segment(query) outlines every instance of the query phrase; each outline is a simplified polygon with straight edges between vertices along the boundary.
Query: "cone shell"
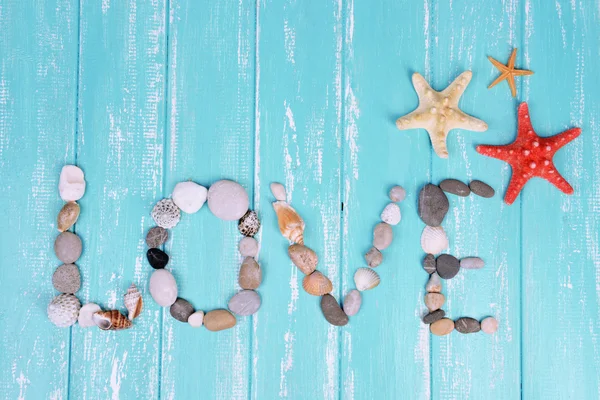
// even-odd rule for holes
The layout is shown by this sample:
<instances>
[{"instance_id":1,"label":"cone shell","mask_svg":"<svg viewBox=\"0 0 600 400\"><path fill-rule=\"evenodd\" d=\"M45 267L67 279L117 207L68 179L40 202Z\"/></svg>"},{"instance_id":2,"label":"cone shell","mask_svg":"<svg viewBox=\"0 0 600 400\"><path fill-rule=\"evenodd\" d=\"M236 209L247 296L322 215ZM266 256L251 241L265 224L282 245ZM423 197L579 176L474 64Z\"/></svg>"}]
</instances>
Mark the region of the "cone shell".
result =
<instances>
[{"instance_id":1,"label":"cone shell","mask_svg":"<svg viewBox=\"0 0 600 400\"><path fill-rule=\"evenodd\" d=\"M282 235L292 242L295 243L304 244L303 235L305 224L301 217L298 214L286 201L277 201L273 203L273 207L277 215L279 228Z\"/></svg>"},{"instance_id":2,"label":"cone shell","mask_svg":"<svg viewBox=\"0 0 600 400\"><path fill-rule=\"evenodd\" d=\"M126 317L117 310L111 310L109 311L103 311L97 312L93 315L92 319L100 329L105 330L121 330L130 328L132 326L132 322Z\"/></svg>"},{"instance_id":3,"label":"cone shell","mask_svg":"<svg viewBox=\"0 0 600 400\"><path fill-rule=\"evenodd\" d=\"M354 276L354 280L356 287L359 291L363 291L371 289L379 285L380 281L380 277L373 269L367 268L358 268Z\"/></svg>"},{"instance_id":4,"label":"cone shell","mask_svg":"<svg viewBox=\"0 0 600 400\"><path fill-rule=\"evenodd\" d=\"M422 233L421 240L421 244L422 248L426 253L431 254L437 254L441 252L448 247L448 239L444 230L441 226L436 227L426 226Z\"/></svg>"},{"instance_id":5,"label":"cone shell","mask_svg":"<svg viewBox=\"0 0 600 400\"><path fill-rule=\"evenodd\" d=\"M318 296L322 296L331 292L333 289L331 281L324 275L318 271L315 271L311 274L304 277L302 286L306 292L312 295Z\"/></svg>"},{"instance_id":6,"label":"cone shell","mask_svg":"<svg viewBox=\"0 0 600 400\"><path fill-rule=\"evenodd\" d=\"M75 202L67 202L60 211L57 218L57 226L59 231L63 232L67 231L70 227L74 225L78 218L80 213L80 206Z\"/></svg>"},{"instance_id":7,"label":"cone shell","mask_svg":"<svg viewBox=\"0 0 600 400\"><path fill-rule=\"evenodd\" d=\"M129 320L132 320L139 316L143 308L143 300L141 294L133 282L124 296L124 300L125 306L128 311L128 316Z\"/></svg>"}]
</instances>

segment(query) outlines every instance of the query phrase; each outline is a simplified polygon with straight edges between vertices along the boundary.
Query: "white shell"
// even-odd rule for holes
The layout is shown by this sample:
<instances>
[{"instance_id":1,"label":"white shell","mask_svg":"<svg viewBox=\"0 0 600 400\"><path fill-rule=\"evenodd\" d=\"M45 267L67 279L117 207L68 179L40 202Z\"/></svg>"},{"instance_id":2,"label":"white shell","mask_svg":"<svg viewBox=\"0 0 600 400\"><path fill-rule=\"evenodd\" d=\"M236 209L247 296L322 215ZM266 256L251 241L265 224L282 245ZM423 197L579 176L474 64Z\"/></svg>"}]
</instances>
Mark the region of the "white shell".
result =
<instances>
[{"instance_id":1,"label":"white shell","mask_svg":"<svg viewBox=\"0 0 600 400\"><path fill-rule=\"evenodd\" d=\"M180 211L176 204L170 199L162 199L155 205L152 211L151 215L157 225L161 227L166 229L170 229L174 227L179 223L180 219Z\"/></svg>"},{"instance_id":2,"label":"white shell","mask_svg":"<svg viewBox=\"0 0 600 400\"><path fill-rule=\"evenodd\" d=\"M372 269L368 268L359 268L355 273L354 277L354 281L356 286L359 291L363 291L371 289L377 286L380 282L380 278L378 274Z\"/></svg>"},{"instance_id":3,"label":"white shell","mask_svg":"<svg viewBox=\"0 0 600 400\"><path fill-rule=\"evenodd\" d=\"M401 213L400 209L398 205L394 203L389 203L382 212L380 217L382 221L387 223L390 225L397 225L401 220Z\"/></svg>"},{"instance_id":4,"label":"white shell","mask_svg":"<svg viewBox=\"0 0 600 400\"><path fill-rule=\"evenodd\" d=\"M188 321L187 321L189 325L195 328L201 327L203 325L204 313L203 311L197 311L188 317Z\"/></svg>"},{"instance_id":5,"label":"white shell","mask_svg":"<svg viewBox=\"0 0 600 400\"><path fill-rule=\"evenodd\" d=\"M426 283L426 291L429 293L440 293L442 290L442 284L441 279L437 273L438 272L435 272L430 275L427 285Z\"/></svg>"},{"instance_id":6,"label":"white shell","mask_svg":"<svg viewBox=\"0 0 600 400\"><path fill-rule=\"evenodd\" d=\"M140 315L143 305L143 301L140 293L135 284L132 283L124 296L124 300L125 306L128 311L128 316L129 320L133 320Z\"/></svg>"},{"instance_id":7,"label":"white shell","mask_svg":"<svg viewBox=\"0 0 600 400\"><path fill-rule=\"evenodd\" d=\"M160 269L153 273L150 279L150 293L156 303L163 307L169 307L176 301L178 292L177 284L172 274L168 270Z\"/></svg>"},{"instance_id":8,"label":"white shell","mask_svg":"<svg viewBox=\"0 0 600 400\"><path fill-rule=\"evenodd\" d=\"M82 198L85 192L86 185L83 172L79 167L72 165L65 165L61 171L59 181L59 192L62 199L67 202L72 201L76 201Z\"/></svg>"},{"instance_id":9,"label":"white shell","mask_svg":"<svg viewBox=\"0 0 600 400\"><path fill-rule=\"evenodd\" d=\"M68 327L74 324L77 320L81 305L79 300L73 294L62 294L55 297L48 306L47 311L50 321L55 325L59 327Z\"/></svg>"},{"instance_id":10,"label":"white shell","mask_svg":"<svg viewBox=\"0 0 600 400\"><path fill-rule=\"evenodd\" d=\"M93 315L97 312L102 310L97 304L93 303L89 303L80 308L78 320L79 327L86 328L93 326L97 326L93 320Z\"/></svg>"},{"instance_id":11,"label":"white shell","mask_svg":"<svg viewBox=\"0 0 600 400\"><path fill-rule=\"evenodd\" d=\"M190 214L198 212L204 204L207 198L208 189L192 181L187 181L178 183L173 190L172 197L173 202L184 212Z\"/></svg>"},{"instance_id":12,"label":"white shell","mask_svg":"<svg viewBox=\"0 0 600 400\"><path fill-rule=\"evenodd\" d=\"M285 187L281 184L276 182L274 182L270 184L270 188L272 193L276 200L281 201L286 201L287 196Z\"/></svg>"},{"instance_id":13,"label":"white shell","mask_svg":"<svg viewBox=\"0 0 600 400\"><path fill-rule=\"evenodd\" d=\"M211 212L217 217L223 220L239 220L247 212L249 205L249 198L247 192L239 183L228 180L220 180L211 185L208 191L208 206Z\"/></svg>"},{"instance_id":14,"label":"white shell","mask_svg":"<svg viewBox=\"0 0 600 400\"><path fill-rule=\"evenodd\" d=\"M437 254L441 252L448 247L448 239L444 230L441 226L435 227L426 226L422 233L421 240L421 245L424 252L430 254Z\"/></svg>"}]
</instances>

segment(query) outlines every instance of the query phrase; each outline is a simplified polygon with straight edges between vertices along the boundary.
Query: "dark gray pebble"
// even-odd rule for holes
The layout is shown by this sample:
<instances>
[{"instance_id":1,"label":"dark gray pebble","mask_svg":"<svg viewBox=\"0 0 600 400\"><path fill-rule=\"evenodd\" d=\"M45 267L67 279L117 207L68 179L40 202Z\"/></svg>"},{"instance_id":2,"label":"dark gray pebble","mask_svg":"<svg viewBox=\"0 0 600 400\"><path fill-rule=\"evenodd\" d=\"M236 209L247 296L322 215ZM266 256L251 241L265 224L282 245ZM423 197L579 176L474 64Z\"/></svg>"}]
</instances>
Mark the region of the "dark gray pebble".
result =
<instances>
[{"instance_id":1,"label":"dark gray pebble","mask_svg":"<svg viewBox=\"0 0 600 400\"><path fill-rule=\"evenodd\" d=\"M440 182L439 186L443 191L460 196L465 197L469 195L471 191L468 186L464 183L458 180L454 179L447 179Z\"/></svg>"},{"instance_id":2,"label":"dark gray pebble","mask_svg":"<svg viewBox=\"0 0 600 400\"><path fill-rule=\"evenodd\" d=\"M445 311L440 309L438 309L428 314L423 317L423 322L426 324L431 324L445 317Z\"/></svg>"},{"instance_id":3,"label":"dark gray pebble","mask_svg":"<svg viewBox=\"0 0 600 400\"><path fill-rule=\"evenodd\" d=\"M426 225L434 227L440 226L449 208L449 203L447 198L443 191L438 186L431 184L426 184L421 190L419 194L418 209L418 213L420 217Z\"/></svg>"},{"instance_id":4,"label":"dark gray pebble","mask_svg":"<svg viewBox=\"0 0 600 400\"><path fill-rule=\"evenodd\" d=\"M181 298L177 298L175 302L170 307L170 313L172 317L182 322L187 322L190 315L192 315L195 311L192 305L186 300Z\"/></svg>"},{"instance_id":5,"label":"dark gray pebble","mask_svg":"<svg viewBox=\"0 0 600 400\"><path fill-rule=\"evenodd\" d=\"M477 180L473 180L469 185L470 188L473 193L482 197L486 198L490 198L494 196L495 192L493 188L487 184L481 181Z\"/></svg>"},{"instance_id":6,"label":"dark gray pebble","mask_svg":"<svg viewBox=\"0 0 600 400\"><path fill-rule=\"evenodd\" d=\"M344 326L348 323L349 319L342 309L339 305L335 298L329 294L325 294L321 299L321 308L324 316L327 321L331 324L335 326Z\"/></svg>"},{"instance_id":7,"label":"dark gray pebble","mask_svg":"<svg viewBox=\"0 0 600 400\"><path fill-rule=\"evenodd\" d=\"M436 271L436 261L434 255L430 254L427 254L423 260L423 267L425 271L429 274L431 274Z\"/></svg>"},{"instance_id":8,"label":"dark gray pebble","mask_svg":"<svg viewBox=\"0 0 600 400\"><path fill-rule=\"evenodd\" d=\"M169 260L169 256L163 251L156 248L152 248L147 251L147 258L151 266L155 269L162 269L167 265Z\"/></svg>"},{"instance_id":9,"label":"dark gray pebble","mask_svg":"<svg viewBox=\"0 0 600 400\"><path fill-rule=\"evenodd\" d=\"M168 239L168 231L161 227L156 226L150 229L147 234L146 239L146 243L149 248L156 248L160 246L165 243Z\"/></svg>"},{"instance_id":10,"label":"dark gray pebble","mask_svg":"<svg viewBox=\"0 0 600 400\"><path fill-rule=\"evenodd\" d=\"M460 267L459 260L455 257L451 255L445 254L441 254L436 260L436 270L439 276L443 279L451 279L456 276L459 271Z\"/></svg>"},{"instance_id":11,"label":"dark gray pebble","mask_svg":"<svg viewBox=\"0 0 600 400\"><path fill-rule=\"evenodd\" d=\"M459 332L464 334L480 332L481 328L480 323L476 319L468 317L463 317L455 321L455 329Z\"/></svg>"}]
</instances>

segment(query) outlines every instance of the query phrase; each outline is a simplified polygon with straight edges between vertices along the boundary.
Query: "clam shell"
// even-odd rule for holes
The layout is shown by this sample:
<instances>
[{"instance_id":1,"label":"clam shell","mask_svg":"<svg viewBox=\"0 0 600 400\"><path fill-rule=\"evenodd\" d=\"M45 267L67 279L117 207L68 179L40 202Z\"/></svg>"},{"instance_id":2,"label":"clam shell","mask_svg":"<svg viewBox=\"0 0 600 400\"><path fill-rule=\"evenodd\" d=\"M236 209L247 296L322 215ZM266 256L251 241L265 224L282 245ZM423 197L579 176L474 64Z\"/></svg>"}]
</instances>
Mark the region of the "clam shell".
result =
<instances>
[{"instance_id":1,"label":"clam shell","mask_svg":"<svg viewBox=\"0 0 600 400\"><path fill-rule=\"evenodd\" d=\"M80 206L75 202L67 202L60 211L57 218L57 226L59 231L62 232L66 231L75 224L80 214Z\"/></svg>"},{"instance_id":2,"label":"clam shell","mask_svg":"<svg viewBox=\"0 0 600 400\"><path fill-rule=\"evenodd\" d=\"M359 268L355 273L354 280L356 287L359 291L363 291L371 289L379 285L380 281L380 277L373 269L367 268Z\"/></svg>"},{"instance_id":3,"label":"clam shell","mask_svg":"<svg viewBox=\"0 0 600 400\"><path fill-rule=\"evenodd\" d=\"M93 314L92 319L99 328L103 330L121 330L130 328L132 326L132 322L126 317L117 310L111 310L107 311L100 311Z\"/></svg>"},{"instance_id":4,"label":"clam shell","mask_svg":"<svg viewBox=\"0 0 600 400\"><path fill-rule=\"evenodd\" d=\"M124 296L124 300L125 306L128 311L128 316L129 320L132 320L139 316L142 310L143 306L143 302L141 294L133 282Z\"/></svg>"},{"instance_id":5,"label":"clam shell","mask_svg":"<svg viewBox=\"0 0 600 400\"><path fill-rule=\"evenodd\" d=\"M47 309L48 317L53 324L59 327L68 327L74 324L77 320L81 305L79 300L73 294L60 294L52 300Z\"/></svg>"},{"instance_id":6,"label":"clam shell","mask_svg":"<svg viewBox=\"0 0 600 400\"><path fill-rule=\"evenodd\" d=\"M298 214L286 201L277 201L273 203L273 207L277 215L279 228L282 235L292 242L295 243L304 244L303 235L305 224L301 217Z\"/></svg>"},{"instance_id":7,"label":"clam shell","mask_svg":"<svg viewBox=\"0 0 600 400\"><path fill-rule=\"evenodd\" d=\"M421 244L422 248L426 253L431 254L437 254L441 252L448 247L448 239L444 230L441 226L436 227L426 226L422 233L421 240Z\"/></svg>"},{"instance_id":8,"label":"clam shell","mask_svg":"<svg viewBox=\"0 0 600 400\"><path fill-rule=\"evenodd\" d=\"M331 281L324 275L318 271L315 271L311 274L304 277L302 286L306 292L312 295L318 296L322 296L326 294L331 292L333 288Z\"/></svg>"}]
</instances>

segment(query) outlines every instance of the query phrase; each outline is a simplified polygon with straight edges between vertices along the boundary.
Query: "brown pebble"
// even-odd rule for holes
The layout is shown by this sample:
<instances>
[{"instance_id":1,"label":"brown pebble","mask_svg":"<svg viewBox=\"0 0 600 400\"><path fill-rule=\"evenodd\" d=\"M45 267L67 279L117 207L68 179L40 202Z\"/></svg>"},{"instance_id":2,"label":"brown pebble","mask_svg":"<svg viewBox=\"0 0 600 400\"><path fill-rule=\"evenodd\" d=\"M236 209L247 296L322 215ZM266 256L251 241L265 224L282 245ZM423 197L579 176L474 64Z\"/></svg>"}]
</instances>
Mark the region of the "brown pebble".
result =
<instances>
[{"instance_id":1,"label":"brown pebble","mask_svg":"<svg viewBox=\"0 0 600 400\"><path fill-rule=\"evenodd\" d=\"M73 226L76 222L79 216L80 212L80 206L75 202L68 202L63 206L58 215L57 220L57 226L59 231L62 232L66 231Z\"/></svg>"},{"instance_id":2,"label":"brown pebble","mask_svg":"<svg viewBox=\"0 0 600 400\"><path fill-rule=\"evenodd\" d=\"M374 268L378 266L382 263L383 259L383 255L382 254L377 248L373 247L371 247L371 248L365 255L365 259L367 263L368 266Z\"/></svg>"},{"instance_id":3,"label":"brown pebble","mask_svg":"<svg viewBox=\"0 0 600 400\"><path fill-rule=\"evenodd\" d=\"M444 304L445 302L445 297L443 294L434 292L432 293L427 293L425 296L425 301L424 299L425 304L430 312L440 309Z\"/></svg>"},{"instance_id":4,"label":"brown pebble","mask_svg":"<svg viewBox=\"0 0 600 400\"><path fill-rule=\"evenodd\" d=\"M260 266L253 257L246 257L243 261L240 267L239 275L238 280L239 285L244 289L248 289L253 290L258 288L262 281L262 272Z\"/></svg>"},{"instance_id":5,"label":"brown pebble","mask_svg":"<svg viewBox=\"0 0 600 400\"><path fill-rule=\"evenodd\" d=\"M228 329L234 327L236 324L236 319L234 315L228 311L224 309L218 309L209 312L205 314L203 321L206 328L207 329L214 332Z\"/></svg>"},{"instance_id":6,"label":"brown pebble","mask_svg":"<svg viewBox=\"0 0 600 400\"><path fill-rule=\"evenodd\" d=\"M435 335L440 336L444 336L450 334L454 329L454 323L451 319L443 318L435 322L430 325L430 332Z\"/></svg>"},{"instance_id":7,"label":"brown pebble","mask_svg":"<svg viewBox=\"0 0 600 400\"><path fill-rule=\"evenodd\" d=\"M309 275L316 270L318 262L318 257L316 253L311 249L301 244L292 244L288 249L288 254L291 260L305 275Z\"/></svg>"}]
</instances>

